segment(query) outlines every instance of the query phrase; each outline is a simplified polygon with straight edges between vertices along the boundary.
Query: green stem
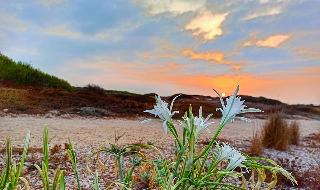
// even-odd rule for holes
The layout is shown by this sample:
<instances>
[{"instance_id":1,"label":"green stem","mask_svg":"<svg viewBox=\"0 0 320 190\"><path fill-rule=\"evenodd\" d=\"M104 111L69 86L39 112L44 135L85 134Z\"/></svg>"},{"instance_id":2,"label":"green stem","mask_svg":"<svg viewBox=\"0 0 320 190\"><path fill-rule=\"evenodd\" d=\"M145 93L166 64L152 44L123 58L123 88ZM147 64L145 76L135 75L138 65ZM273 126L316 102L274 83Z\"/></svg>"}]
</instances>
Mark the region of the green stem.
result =
<instances>
[{"instance_id":1,"label":"green stem","mask_svg":"<svg viewBox=\"0 0 320 190\"><path fill-rule=\"evenodd\" d=\"M123 171L121 161L122 156L120 155L121 156L117 156L117 161L118 165L119 173L120 182L123 182Z\"/></svg>"},{"instance_id":2,"label":"green stem","mask_svg":"<svg viewBox=\"0 0 320 190\"><path fill-rule=\"evenodd\" d=\"M167 125L169 129L175 138L175 140L179 146L179 150L182 146L182 145L179 139L178 134L175 127L174 126L172 122L173 121L167 121Z\"/></svg>"},{"instance_id":3,"label":"green stem","mask_svg":"<svg viewBox=\"0 0 320 190\"><path fill-rule=\"evenodd\" d=\"M217 139L217 138L224 127L225 125L223 124L221 125L220 125L213 138L209 144L197 158L195 158L194 163L203 156L205 155L205 160L208 156L209 150L213 145Z\"/></svg>"},{"instance_id":4,"label":"green stem","mask_svg":"<svg viewBox=\"0 0 320 190\"><path fill-rule=\"evenodd\" d=\"M193 165L194 153L195 145L194 147L195 143L194 129L194 125L191 130L191 133L189 139L190 139L189 144L190 150L189 148L189 153L188 158L185 164L186 164L185 171L183 171L183 179L187 179L188 177L190 180L190 176ZM182 189L185 189L185 186L187 181L184 181L182 185Z\"/></svg>"}]
</instances>

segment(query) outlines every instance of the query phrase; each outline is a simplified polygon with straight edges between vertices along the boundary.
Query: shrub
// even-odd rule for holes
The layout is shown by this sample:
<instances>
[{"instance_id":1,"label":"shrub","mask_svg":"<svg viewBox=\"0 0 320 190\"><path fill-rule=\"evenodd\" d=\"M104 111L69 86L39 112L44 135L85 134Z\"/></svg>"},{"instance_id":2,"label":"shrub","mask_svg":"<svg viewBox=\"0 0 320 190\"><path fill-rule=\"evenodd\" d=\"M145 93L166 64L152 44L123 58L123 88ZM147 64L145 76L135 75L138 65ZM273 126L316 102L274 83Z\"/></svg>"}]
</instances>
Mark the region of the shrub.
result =
<instances>
[{"instance_id":1,"label":"shrub","mask_svg":"<svg viewBox=\"0 0 320 190\"><path fill-rule=\"evenodd\" d=\"M100 93L105 93L105 89L99 86L100 85L92 84L88 84L85 88L89 90L90 91Z\"/></svg>"},{"instance_id":2,"label":"shrub","mask_svg":"<svg viewBox=\"0 0 320 190\"><path fill-rule=\"evenodd\" d=\"M300 138L300 131L298 122L294 121L290 124L289 128L290 142L290 144L297 145L299 144Z\"/></svg>"},{"instance_id":3,"label":"shrub","mask_svg":"<svg viewBox=\"0 0 320 190\"><path fill-rule=\"evenodd\" d=\"M10 81L16 84L21 85L30 85L46 87L62 88L64 89L71 90L72 86L66 81L58 78L52 75L50 75L32 67L31 65L24 63L20 62L16 62L4 55L0 53L0 81Z\"/></svg>"},{"instance_id":4,"label":"shrub","mask_svg":"<svg viewBox=\"0 0 320 190\"><path fill-rule=\"evenodd\" d=\"M263 146L261 136L258 132L255 132L253 135L252 139L251 140L251 144L248 151L248 154L254 156L258 156L262 154L263 150Z\"/></svg>"},{"instance_id":5,"label":"shrub","mask_svg":"<svg viewBox=\"0 0 320 190\"><path fill-rule=\"evenodd\" d=\"M269 117L263 128L263 136L262 140L263 146L270 148L273 148L277 150L287 150L290 138L289 130L288 129L288 125L286 121L283 117L281 113L274 113Z\"/></svg>"}]
</instances>

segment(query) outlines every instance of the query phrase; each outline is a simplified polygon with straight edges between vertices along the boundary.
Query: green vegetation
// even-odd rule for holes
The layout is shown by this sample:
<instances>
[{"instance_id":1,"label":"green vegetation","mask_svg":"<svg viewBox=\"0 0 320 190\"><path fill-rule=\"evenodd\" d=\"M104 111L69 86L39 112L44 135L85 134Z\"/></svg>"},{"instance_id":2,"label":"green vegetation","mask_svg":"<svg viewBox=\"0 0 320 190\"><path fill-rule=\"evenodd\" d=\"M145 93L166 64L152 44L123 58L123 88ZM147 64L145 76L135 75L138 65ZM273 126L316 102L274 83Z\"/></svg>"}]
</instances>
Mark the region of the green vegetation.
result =
<instances>
[{"instance_id":1,"label":"green vegetation","mask_svg":"<svg viewBox=\"0 0 320 190\"><path fill-rule=\"evenodd\" d=\"M239 86L232 96L226 99L226 104L218 92L222 106L219 110L223 115L214 134L208 145L201 147L198 142L199 136L211 123L208 122L211 115L203 119L202 112L202 108L200 107L198 116L194 116L192 110L191 106L182 119L181 125L183 130L182 135L178 133L174 123L171 117L178 111L172 111L174 99L169 108L167 103L162 101L160 97L156 95L156 104L152 110L146 110L146 112L153 114L162 121L165 132L169 131L175 140L176 148L176 155L171 159L159 159L156 169L156 175L158 179L158 183L161 189L170 189L174 190L183 189L246 189L253 187L252 189L261 189L263 184L267 185L267 189L273 189L277 182L277 176L280 174L295 184L296 181L291 174L278 165L272 160L260 157L253 157L246 155L227 144L221 143L217 140L219 135L225 126L236 118L238 114L242 114L250 112L261 112L261 110L246 107L237 95ZM250 179L246 178L245 173L251 175ZM267 174L271 174L271 178L267 179ZM242 117L240 119L247 119Z\"/></svg>"},{"instance_id":2,"label":"green vegetation","mask_svg":"<svg viewBox=\"0 0 320 190\"><path fill-rule=\"evenodd\" d=\"M71 90L72 86L66 81L58 78L54 76L50 75L32 67L31 65L21 62L16 62L8 57L0 53L0 81L9 81L15 84L22 85L30 85L46 87L62 88L64 89Z\"/></svg>"},{"instance_id":3,"label":"green vegetation","mask_svg":"<svg viewBox=\"0 0 320 190\"><path fill-rule=\"evenodd\" d=\"M18 165L13 161L12 148L11 142L9 138L6 141L6 146L5 144L6 150L6 156L5 167L1 173L0 178L0 189L6 189L11 190L20 189L21 185L19 184L19 180L20 181L24 182L24 187L28 187L28 183L26 179L22 177L21 178L22 168L23 170L25 160L27 156L27 152L29 148L30 138L30 133L28 133L24 142L24 146L22 155L21 156L20 161Z\"/></svg>"}]
</instances>

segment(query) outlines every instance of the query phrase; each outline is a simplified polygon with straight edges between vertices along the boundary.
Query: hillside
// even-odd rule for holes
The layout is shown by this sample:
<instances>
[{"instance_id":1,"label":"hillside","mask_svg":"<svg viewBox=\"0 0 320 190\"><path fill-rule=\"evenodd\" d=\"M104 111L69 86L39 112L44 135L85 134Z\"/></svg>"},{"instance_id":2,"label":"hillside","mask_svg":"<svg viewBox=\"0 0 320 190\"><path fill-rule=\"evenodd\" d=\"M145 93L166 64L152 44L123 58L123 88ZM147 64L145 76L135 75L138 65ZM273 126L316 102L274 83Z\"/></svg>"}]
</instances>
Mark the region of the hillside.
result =
<instances>
[{"instance_id":1,"label":"hillside","mask_svg":"<svg viewBox=\"0 0 320 190\"><path fill-rule=\"evenodd\" d=\"M72 89L71 85L66 81L58 78L54 76L50 75L32 67L31 65L21 62L17 62L4 55L0 53L0 82L5 83L10 83L14 85L30 85L35 86L48 87L61 88L69 90Z\"/></svg>"},{"instance_id":2,"label":"hillside","mask_svg":"<svg viewBox=\"0 0 320 190\"><path fill-rule=\"evenodd\" d=\"M5 113L22 114L36 114L57 115L74 115L104 117L132 117L149 116L143 113L144 110L152 108L154 104L154 94L145 94L143 95L120 91L106 90L94 85L89 85L86 87L73 87L66 81L45 73L26 64L21 62L16 62L5 56L0 54L0 115ZM306 105L288 105L279 101L261 97L242 96L248 106L262 109L265 113L255 114L255 117L265 118L269 113L279 111L283 112L287 117L310 118L320 119L320 106ZM213 113L215 117L219 117L220 113L215 111L220 105L220 100L216 97L182 94L177 100L173 109L180 111L179 118L187 109L191 103L196 114L200 106L203 106L203 111L205 115ZM164 97L169 103L176 95Z\"/></svg>"}]
</instances>

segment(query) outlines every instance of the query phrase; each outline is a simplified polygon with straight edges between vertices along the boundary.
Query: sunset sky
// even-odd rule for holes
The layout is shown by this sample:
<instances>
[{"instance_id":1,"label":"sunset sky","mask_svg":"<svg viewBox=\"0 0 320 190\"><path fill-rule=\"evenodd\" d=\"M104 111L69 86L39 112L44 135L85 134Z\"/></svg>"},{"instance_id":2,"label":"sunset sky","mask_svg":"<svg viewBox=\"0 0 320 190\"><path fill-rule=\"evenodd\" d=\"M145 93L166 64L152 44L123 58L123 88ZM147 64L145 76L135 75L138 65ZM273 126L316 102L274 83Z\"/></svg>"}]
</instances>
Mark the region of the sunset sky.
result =
<instances>
[{"instance_id":1,"label":"sunset sky","mask_svg":"<svg viewBox=\"0 0 320 190\"><path fill-rule=\"evenodd\" d=\"M288 103L305 103L320 104L320 0L193 0L80 0L76 1L66 0L50 0L18 1L0 0L0 51L11 58L29 63L37 68L65 79L77 86L83 86L89 83L97 84L107 89L123 90L139 93L157 92L161 95L169 95L180 92L191 94L214 95L212 87L229 95L235 89L236 85L240 84L240 94L273 98Z\"/></svg>"}]
</instances>

